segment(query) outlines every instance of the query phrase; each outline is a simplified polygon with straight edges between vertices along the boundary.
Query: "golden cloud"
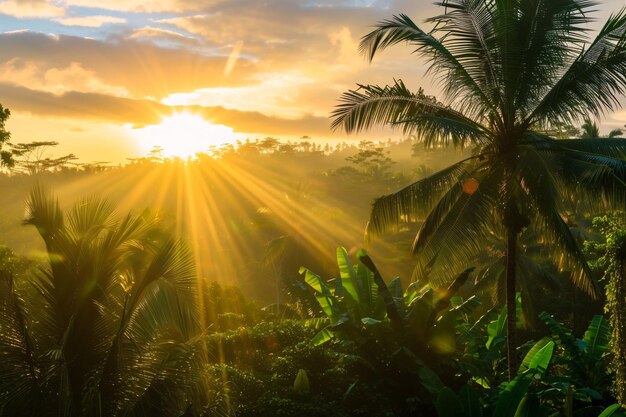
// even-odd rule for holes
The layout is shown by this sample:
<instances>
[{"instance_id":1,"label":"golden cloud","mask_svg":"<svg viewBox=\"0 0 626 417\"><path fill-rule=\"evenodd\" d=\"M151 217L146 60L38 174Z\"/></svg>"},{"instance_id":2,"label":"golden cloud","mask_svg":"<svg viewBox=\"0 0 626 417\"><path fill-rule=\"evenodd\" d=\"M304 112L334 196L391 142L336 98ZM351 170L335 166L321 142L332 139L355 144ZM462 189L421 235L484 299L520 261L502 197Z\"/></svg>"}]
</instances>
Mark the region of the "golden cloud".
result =
<instances>
[{"instance_id":1,"label":"golden cloud","mask_svg":"<svg viewBox=\"0 0 626 417\"><path fill-rule=\"evenodd\" d=\"M204 50L197 51L191 48L182 48L161 47L150 42L119 37L104 41L71 36L52 36L34 32L0 33L0 66L18 57L21 62L34 62L41 73L51 69L63 69L76 62L100 81L103 85L124 88L131 95L138 98L151 97L159 99L174 93L215 86L241 86L250 83L247 78L257 70L256 64L245 58L240 58L228 77L224 73L228 59L228 53L219 56L207 54ZM5 79L12 80L13 76L8 72Z\"/></svg>"},{"instance_id":2,"label":"golden cloud","mask_svg":"<svg viewBox=\"0 0 626 417\"><path fill-rule=\"evenodd\" d=\"M141 100L110 96L102 94L70 92L59 95L30 89L6 83L0 83L0 95L3 99L3 105L15 112L25 113L39 116L63 118L78 120L97 120L120 124L132 124L138 127L160 123L163 118L176 113L187 112L200 115L211 122L232 127L236 132L283 136L294 136L311 135L328 137L330 133L328 118L307 115L297 119L288 119L263 115L257 112L228 109L218 106L209 107L203 106L169 106L150 100Z\"/></svg>"},{"instance_id":3,"label":"golden cloud","mask_svg":"<svg viewBox=\"0 0 626 417\"><path fill-rule=\"evenodd\" d=\"M65 9L45 0L9 0L0 3L0 13L12 16L18 18L50 18L62 16L65 14Z\"/></svg>"},{"instance_id":4,"label":"golden cloud","mask_svg":"<svg viewBox=\"0 0 626 417\"><path fill-rule=\"evenodd\" d=\"M163 29L158 27L144 26L145 27L134 29L133 32L126 39L160 39L173 41L178 42L187 42L191 41L197 44L197 42L195 38L188 36L172 30Z\"/></svg>"},{"instance_id":5,"label":"golden cloud","mask_svg":"<svg viewBox=\"0 0 626 417\"><path fill-rule=\"evenodd\" d=\"M101 27L106 24L120 24L128 22L125 18L110 16L97 15L93 16L66 17L54 19L54 21L63 25L68 26L74 26L96 28Z\"/></svg>"},{"instance_id":6,"label":"golden cloud","mask_svg":"<svg viewBox=\"0 0 626 417\"><path fill-rule=\"evenodd\" d=\"M37 90L58 94L72 91L85 92L93 92L102 93L119 96L129 96L128 90L122 87L108 85L98 78L94 71L84 69L80 63L76 62L72 62L68 66L60 68L43 68L34 61L25 61L18 58L14 58L0 65L0 79L11 80L11 83Z\"/></svg>"}]
</instances>

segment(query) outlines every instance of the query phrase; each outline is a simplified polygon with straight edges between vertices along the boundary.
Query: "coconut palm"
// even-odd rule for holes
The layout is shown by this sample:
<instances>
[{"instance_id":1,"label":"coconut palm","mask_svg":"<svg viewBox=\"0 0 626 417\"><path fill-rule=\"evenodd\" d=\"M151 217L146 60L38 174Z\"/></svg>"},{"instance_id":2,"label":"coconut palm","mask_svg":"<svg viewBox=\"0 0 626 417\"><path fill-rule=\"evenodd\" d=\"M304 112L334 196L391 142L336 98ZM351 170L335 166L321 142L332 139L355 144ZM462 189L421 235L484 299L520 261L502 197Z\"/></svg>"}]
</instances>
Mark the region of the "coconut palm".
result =
<instances>
[{"instance_id":1,"label":"coconut palm","mask_svg":"<svg viewBox=\"0 0 626 417\"><path fill-rule=\"evenodd\" d=\"M625 201L626 143L623 139L556 139L548 134L557 126L577 124L590 113L597 117L619 106L619 98L626 90L626 14L624 10L611 16L593 40L587 38L588 14L597 4L587 0L445 0L437 4L444 8L443 13L426 21L434 28L427 33L404 14L381 22L361 40L360 49L370 60L383 49L399 43L407 43L417 56L425 59L445 98L445 103L409 89L401 80L387 86L362 85L343 94L333 114L333 125L355 133L379 124L401 127L404 133L416 135L427 147L454 146L473 146L473 155L429 177L375 201L367 228L368 236L376 235L420 214L426 215L411 249L417 256L416 274L440 285L464 268L482 248L484 236L495 231L506 238L506 289L509 375L515 375L515 302L518 236L529 225L551 239L556 257L571 270L573 282L594 297L596 289L579 247L562 217L564 194L573 190L580 199L587 199L599 205Z\"/></svg>"},{"instance_id":2,"label":"coconut palm","mask_svg":"<svg viewBox=\"0 0 626 417\"><path fill-rule=\"evenodd\" d=\"M584 139L596 139L601 138L598 126L596 122L591 120L590 118L586 118L581 128L581 133L580 137ZM621 129L615 129L610 131L607 137L610 138L615 138L621 136L623 133Z\"/></svg>"},{"instance_id":3,"label":"coconut palm","mask_svg":"<svg viewBox=\"0 0 626 417\"><path fill-rule=\"evenodd\" d=\"M186 247L164 230L157 216L148 212L117 218L109 204L98 198L84 198L65 214L55 199L39 186L31 192L25 223L36 227L45 244L50 262L32 282L18 282L9 273L0 276L0 372L3 376L0 386L0 415L110 416L125 415L181 415L193 404L197 411L210 402L206 376L202 370L207 358L202 348L195 298L195 275L193 259Z\"/></svg>"}]
</instances>

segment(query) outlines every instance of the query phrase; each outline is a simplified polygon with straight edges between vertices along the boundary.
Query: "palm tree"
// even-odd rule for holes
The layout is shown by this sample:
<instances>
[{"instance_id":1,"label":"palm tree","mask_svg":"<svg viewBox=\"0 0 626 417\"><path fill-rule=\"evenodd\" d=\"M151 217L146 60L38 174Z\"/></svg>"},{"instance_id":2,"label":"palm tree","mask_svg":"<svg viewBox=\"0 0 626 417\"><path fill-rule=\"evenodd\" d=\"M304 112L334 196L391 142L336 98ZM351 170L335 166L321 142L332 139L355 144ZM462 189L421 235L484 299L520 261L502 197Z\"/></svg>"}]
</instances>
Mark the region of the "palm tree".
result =
<instances>
[{"instance_id":1,"label":"palm tree","mask_svg":"<svg viewBox=\"0 0 626 417\"><path fill-rule=\"evenodd\" d=\"M47 248L49 263L31 283L19 283L9 274L0 275L0 371L4 378L0 387L1 415L115 416L120 415L182 415L189 406L201 407L210 403L207 375L203 374L207 354L203 352L195 298L196 288L193 258L182 242L173 238L161 225L158 216L147 212L117 218L109 204L98 198L84 198L65 214L55 199L39 186L31 192L25 223L36 227Z\"/></svg>"},{"instance_id":2,"label":"palm tree","mask_svg":"<svg viewBox=\"0 0 626 417\"><path fill-rule=\"evenodd\" d=\"M376 235L420 214L427 214L414 241L412 250L417 256L417 273L440 285L460 271L481 250L484 236L495 231L506 237L506 289L509 378L516 373L515 338L515 302L518 236L529 225L552 240L556 258L571 269L573 282L594 297L596 289L580 249L562 217L564 194L575 190L577 197L600 204L625 202L626 141L619 139L592 140L580 139L557 140L548 133L554 126L574 125L591 112L597 118L603 111L617 109L620 95L626 91L626 14L624 10L611 16L591 43L587 38L588 13L597 4L586 0L445 0L439 3L444 13L427 20L434 28L429 32L422 30L405 14L381 22L361 40L360 49L371 60L379 51L399 43L407 43L417 55L426 60L445 97L445 103L409 90L401 80L387 86L362 85L343 94L333 114L333 127L358 132L376 125L400 126L405 134L415 134L427 146L473 146L473 155L429 177L375 201L367 228L368 236Z\"/></svg>"},{"instance_id":3,"label":"palm tree","mask_svg":"<svg viewBox=\"0 0 626 417\"><path fill-rule=\"evenodd\" d=\"M596 139L601 138L599 130L597 123L589 118L585 118L582 126L581 127L581 132L582 132L580 137L584 139ZM623 133L621 129L615 129L610 131L607 137L610 138L615 138L621 136Z\"/></svg>"},{"instance_id":4,"label":"palm tree","mask_svg":"<svg viewBox=\"0 0 626 417\"><path fill-rule=\"evenodd\" d=\"M581 127L581 133L580 137L584 139L596 139L600 137L599 127L595 122L588 118L585 118L582 126Z\"/></svg>"}]
</instances>

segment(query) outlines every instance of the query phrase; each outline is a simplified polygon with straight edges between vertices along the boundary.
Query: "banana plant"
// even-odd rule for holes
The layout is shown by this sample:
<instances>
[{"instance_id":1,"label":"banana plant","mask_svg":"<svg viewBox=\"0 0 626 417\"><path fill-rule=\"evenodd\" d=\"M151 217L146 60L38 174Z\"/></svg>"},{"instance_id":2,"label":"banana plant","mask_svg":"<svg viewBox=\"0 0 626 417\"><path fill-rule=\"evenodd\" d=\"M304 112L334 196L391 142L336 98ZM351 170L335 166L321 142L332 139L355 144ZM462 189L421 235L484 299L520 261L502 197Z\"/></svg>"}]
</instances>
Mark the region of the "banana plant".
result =
<instances>
[{"instance_id":1,"label":"banana plant","mask_svg":"<svg viewBox=\"0 0 626 417\"><path fill-rule=\"evenodd\" d=\"M501 385L498 389L497 395L493 398L481 399L476 391L469 385L463 385L458 395L450 388L443 388L436 399L435 405L439 417L470 417L479 416L504 417L539 416L543 415L543 410L530 389L532 384L544 376L551 362L555 345L553 341L542 339L533 346L525 356L514 379Z\"/></svg>"},{"instance_id":2,"label":"banana plant","mask_svg":"<svg viewBox=\"0 0 626 417\"><path fill-rule=\"evenodd\" d=\"M470 380L487 389L497 386L502 380L504 376L502 372L504 368L506 358L504 354L507 339L506 334L507 310L502 308L493 307L477 320L466 321L458 326L460 351L462 355L458 363L460 373ZM521 293L516 293L517 327L521 326L521 313L522 306Z\"/></svg>"},{"instance_id":3,"label":"banana plant","mask_svg":"<svg viewBox=\"0 0 626 417\"><path fill-rule=\"evenodd\" d=\"M574 396L577 400L588 402L595 400L599 401L610 395L608 389L612 384L607 368L606 356L609 352L609 346L611 335L611 331L608 320L599 314L593 317L582 339L575 337L571 329L559 322L550 314L542 312L539 317L548 327L559 351L554 363L562 370L560 377L554 379L552 386L564 394L570 385L575 386Z\"/></svg>"},{"instance_id":4,"label":"banana plant","mask_svg":"<svg viewBox=\"0 0 626 417\"><path fill-rule=\"evenodd\" d=\"M355 326L369 326L380 323L385 319L386 315L385 305L382 297L379 296L379 288L374 279L374 273L360 261L354 266L351 262L345 248L341 247L336 250L340 277L326 282L318 275L303 267L299 270L304 276L304 281L313 294L315 298L325 315L322 319L312 319L308 323L319 327L324 326L313 338L313 343L318 346L334 338L337 330L348 325ZM394 288L400 286L399 277L389 285ZM359 255L364 256L363 250Z\"/></svg>"},{"instance_id":5,"label":"banana plant","mask_svg":"<svg viewBox=\"0 0 626 417\"><path fill-rule=\"evenodd\" d=\"M474 331L468 331L465 340L469 341L466 349L465 360L460 362L461 369L465 370L469 380L482 386L486 395L480 398L481 414L470 413L469 409L463 402L464 415L476 415L500 417L515 416L552 416L563 415L568 417L598 415L603 409L596 404L601 404L607 394L602 392L602 387L610 387L610 381L606 372L605 354L609 351L610 331L607 320L601 316L595 316L581 339L576 338L571 330L547 313L542 313L539 318L547 324L552 337L544 337L533 345L528 351L518 370L518 375L510 382L497 385L498 377L485 377L485 367L480 366L481 362L488 363L490 358L499 357L500 362L505 361L501 351L489 351L501 343L498 329L504 328L499 323L506 319L504 311L498 315L492 310L476 322L476 326L486 330L487 335L480 336ZM458 398L466 402L471 396L467 389L459 393ZM449 392L444 394L448 398L439 402L449 407L452 396ZM449 415L442 404L442 416ZM500 379L502 379L503 363L500 363ZM546 372L550 364L550 373ZM497 395L488 394L495 391Z\"/></svg>"},{"instance_id":6,"label":"banana plant","mask_svg":"<svg viewBox=\"0 0 626 417\"><path fill-rule=\"evenodd\" d=\"M422 348L431 348L441 352L455 350L449 342L454 336L458 318L473 311L480 303L477 297L472 297L466 300L453 296L467 280L472 269L468 269L458 276L447 289L439 290L426 286L420 288L417 283L410 284L405 292L399 277L394 278L387 285L369 255L362 249L357 255L358 262L353 265L345 248L341 247L336 251L339 277L325 282L320 276L303 267L300 271L309 290L313 294L325 317L308 320L310 324L318 328L319 332L313 337L313 344L319 345L327 342L339 335L345 337L351 331L378 325L385 322L390 324L395 334L401 342L419 342Z\"/></svg>"}]
</instances>

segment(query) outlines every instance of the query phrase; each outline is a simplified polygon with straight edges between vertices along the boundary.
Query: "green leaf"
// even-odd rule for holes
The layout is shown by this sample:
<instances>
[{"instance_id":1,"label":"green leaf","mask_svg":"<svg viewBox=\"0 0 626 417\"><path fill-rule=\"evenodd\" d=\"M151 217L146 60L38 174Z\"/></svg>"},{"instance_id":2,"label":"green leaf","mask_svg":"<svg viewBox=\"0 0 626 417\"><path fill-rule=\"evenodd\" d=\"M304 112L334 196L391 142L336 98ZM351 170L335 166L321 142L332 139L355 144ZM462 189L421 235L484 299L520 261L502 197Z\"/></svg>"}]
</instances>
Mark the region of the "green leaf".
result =
<instances>
[{"instance_id":1,"label":"green leaf","mask_svg":"<svg viewBox=\"0 0 626 417\"><path fill-rule=\"evenodd\" d=\"M495 405L493 417L514 417L518 410L520 403L527 393L531 380L530 374L518 374L513 380L507 383L504 389L499 395Z\"/></svg>"},{"instance_id":2,"label":"green leaf","mask_svg":"<svg viewBox=\"0 0 626 417\"><path fill-rule=\"evenodd\" d=\"M340 307L338 301L331 293L328 287L320 277L306 268L300 268L300 274L305 273L305 281L315 292L316 299L326 315L331 318L335 322L342 316Z\"/></svg>"},{"instance_id":3,"label":"green leaf","mask_svg":"<svg viewBox=\"0 0 626 417\"><path fill-rule=\"evenodd\" d=\"M350 301L358 304L360 301L359 292L357 281L358 281L356 271L351 263L347 252L345 248L339 247L336 251L337 262L340 274L342 286L351 299Z\"/></svg>"},{"instance_id":4,"label":"green leaf","mask_svg":"<svg viewBox=\"0 0 626 417\"><path fill-rule=\"evenodd\" d=\"M306 319L304 322L304 326L310 328L314 330L319 330L329 325L331 320L327 317L313 317L315 318Z\"/></svg>"},{"instance_id":5,"label":"green leaf","mask_svg":"<svg viewBox=\"0 0 626 417\"><path fill-rule=\"evenodd\" d=\"M539 316L542 321L549 327L553 338L558 346L562 348L572 357L576 357L579 353L579 348L575 338L572 334L572 330L555 320L552 315L542 311Z\"/></svg>"},{"instance_id":6,"label":"green leaf","mask_svg":"<svg viewBox=\"0 0 626 417\"><path fill-rule=\"evenodd\" d=\"M538 371L540 375L544 375L551 360L555 343L551 341L540 349L536 353L532 358L529 365L529 369Z\"/></svg>"},{"instance_id":7,"label":"green leaf","mask_svg":"<svg viewBox=\"0 0 626 417\"><path fill-rule=\"evenodd\" d=\"M530 393L526 395L520 403L514 417L547 417L548 414L546 410L542 408L539 398L534 393Z\"/></svg>"},{"instance_id":8,"label":"green leaf","mask_svg":"<svg viewBox=\"0 0 626 417\"><path fill-rule=\"evenodd\" d=\"M314 346L318 346L323 344L329 341L334 337L334 333L330 330L328 328L324 328L315 335L311 340L311 341Z\"/></svg>"},{"instance_id":9,"label":"green leaf","mask_svg":"<svg viewBox=\"0 0 626 417\"><path fill-rule=\"evenodd\" d=\"M342 398L341 404L344 404L348 398L359 382L359 380L356 380L355 382L351 384L345 392Z\"/></svg>"},{"instance_id":10,"label":"green leaf","mask_svg":"<svg viewBox=\"0 0 626 417\"><path fill-rule=\"evenodd\" d=\"M433 395L437 395L445 386L437 374L428 367L424 366L419 369L418 374L421 383L426 389L429 393Z\"/></svg>"},{"instance_id":11,"label":"green leaf","mask_svg":"<svg viewBox=\"0 0 626 417\"><path fill-rule=\"evenodd\" d=\"M405 309L404 304L404 296L401 281L399 277L396 277L387 285L388 289L394 300L395 305L397 310L403 317Z\"/></svg>"},{"instance_id":12,"label":"green leaf","mask_svg":"<svg viewBox=\"0 0 626 417\"><path fill-rule=\"evenodd\" d=\"M439 393L436 400L435 406L437 411L438 417L460 417L465 416L464 410L460 400L450 388L444 387Z\"/></svg>"},{"instance_id":13,"label":"green leaf","mask_svg":"<svg viewBox=\"0 0 626 417\"><path fill-rule=\"evenodd\" d=\"M450 304L452 308L457 307L463 303L463 297L459 296L454 296L450 298Z\"/></svg>"},{"instance_id":14,"label":"green leaf","mask_svg":"<svg viewBox=\"0 0 626 417\"><path fill-rule=\"evenodd\" d=\"M586 344L585 352L594 360L599 360L605 352L607 352L611 336L611 330L607 319L600 315L593 316L593 318L584 336L583 340Z\"/></svg>"},{"instance_id":15,"label":"green leaf","mask_svg":"<svg viewBox=\"0 0 626 417\"><path fill-rule=\"evenodd\" d=\"M320 293L324 292L324 288L326 286L322 279L317 275L308 269L304 267L300 267L299 272L301 274L305 274L305 282L310 286L317 292Z\"/></svg>"},{"instance_id":16,"label":"green leaf","mask_svg":"<svg viewBox=\"0 0 626 417\"><path fill-rule=\"evenodd\" d=\"M380 320L377 320L370 317L364 317L366 318L362 318L361 321L364 325L369 326L370 326L382 323Z\"/></svg>"},{"instance_id":17,"label":"green leaf","mask_svg":"<svg viewBox=\"0 0 626 417\"><path fill-rule=\"evenodd\" d=\"M466 315L473 313L481 304L480 298L476 296L472 296L464 301L459 296L455 302L451 299L451 303L454 307L448 311L451 313ZM459 302L460 300L460 304L456 304Z\"/></svg>"},{"instance_id":18,"label":"green leaf","mask_svg":"<svg viewBox=\"0 0 626 417\"><path fill-rule=\"evenodd\" d=\"M377 285L374 283L373 274L366 266L359 262L356 266L356 286L359 293L359 301L358 305L363 315L370 315L378 317L375 313L378 307L377 298Z\"/></svg>"},{"instance_id":19,"label":"green leaf","mask_svg":"<svg viewBox=\"0 0 626 417\"><path fill-rule=\"evenodd\" d=\"M524 358L519 368L519 372L521 373L530 369L536 369L543 373L548 366L552 357L552 352L554 348L554 342L549 337L545 337L536 343L530 349Z\"/></svg>"},{"instance_id":20,"label":"green leaf","mask_svg":"<svg viewBox=\"0 0 626 417\"><path fill-rule=\"evenodd\" d=\"M506 321L506 305L502 310L497 320L489 323L487 327L488 339L486 343L487 349L490 349L495 340L504 336L504 333Z\"/></svg>"},{"instance_id":21,"label":"green leaf","mask_svg":"<svg viewBox=\"0 0 626 417\"><path fill-rule=\"evenodd\" d=\"M625 413L623 408L621 408L620 404L613 404L605 409L598 417L622 417L626 414Z\"/></svg>"},{"instance_id":22,"label":"green leaf","mask_svg":"<svg viewBox=\"0 0 626 417\"><path fill-rule=\"evenodd\" d=\"M306 370L302 369L299 369L293 385L294 391L304 393L308 393L310 390L309 379Z\"/></svg>"}]
</instances>

